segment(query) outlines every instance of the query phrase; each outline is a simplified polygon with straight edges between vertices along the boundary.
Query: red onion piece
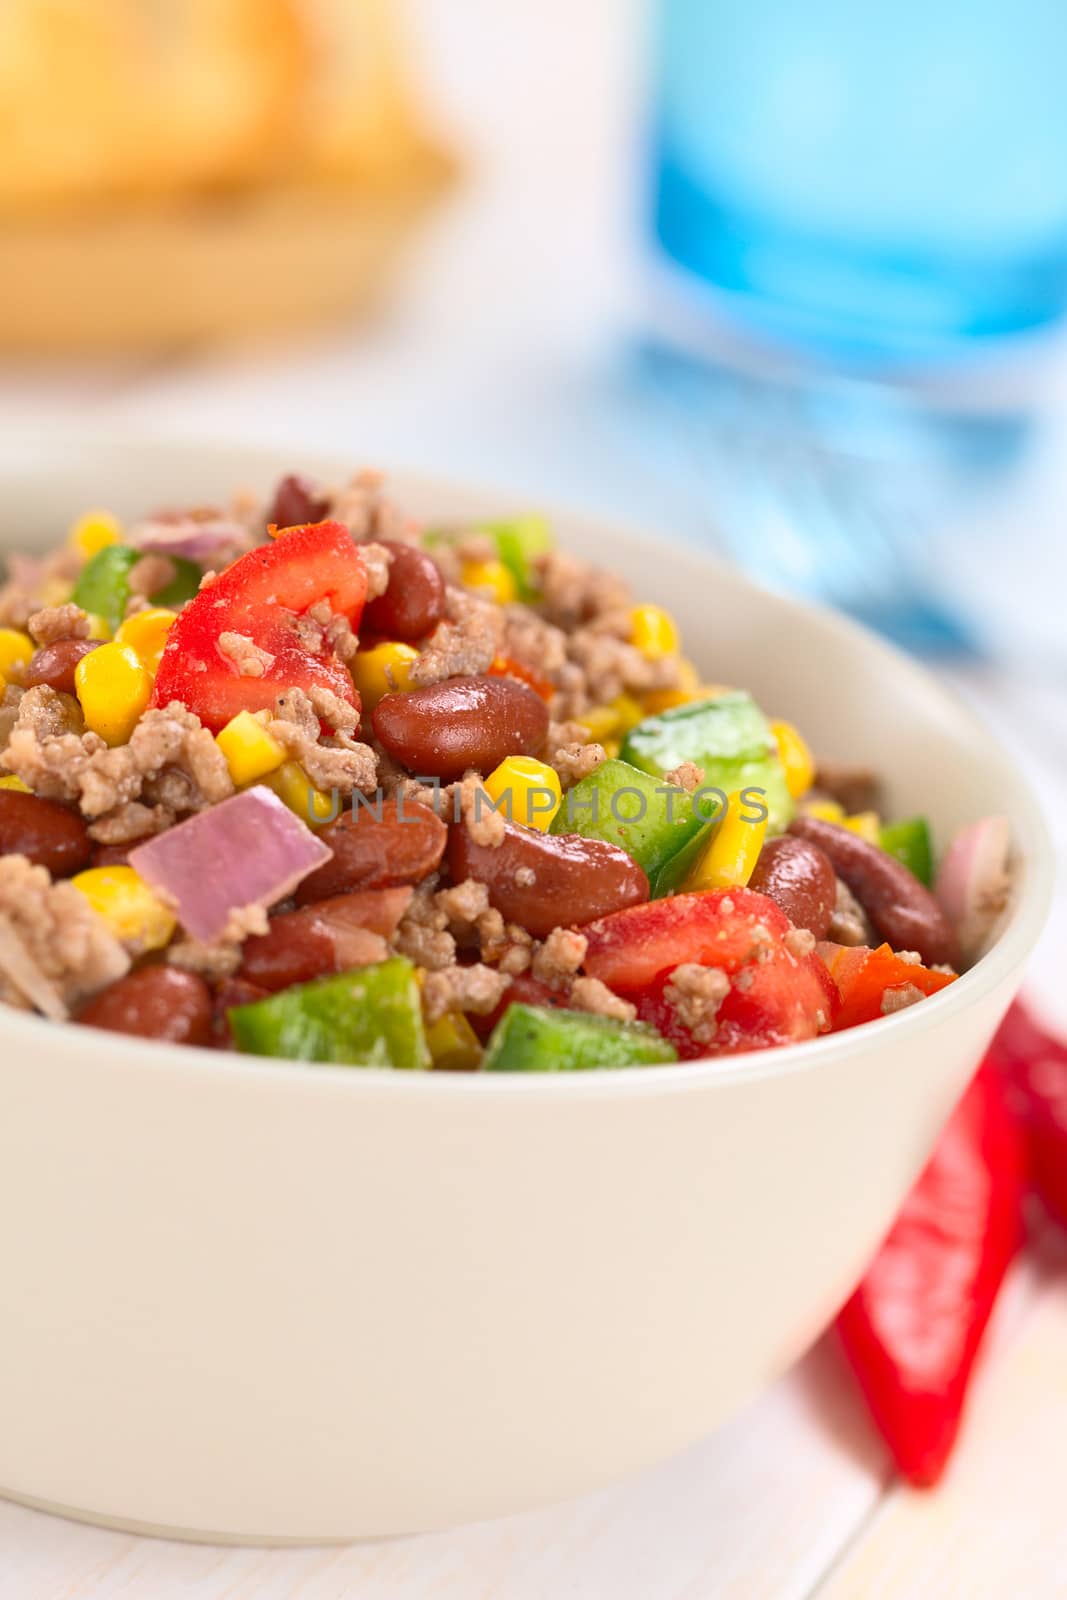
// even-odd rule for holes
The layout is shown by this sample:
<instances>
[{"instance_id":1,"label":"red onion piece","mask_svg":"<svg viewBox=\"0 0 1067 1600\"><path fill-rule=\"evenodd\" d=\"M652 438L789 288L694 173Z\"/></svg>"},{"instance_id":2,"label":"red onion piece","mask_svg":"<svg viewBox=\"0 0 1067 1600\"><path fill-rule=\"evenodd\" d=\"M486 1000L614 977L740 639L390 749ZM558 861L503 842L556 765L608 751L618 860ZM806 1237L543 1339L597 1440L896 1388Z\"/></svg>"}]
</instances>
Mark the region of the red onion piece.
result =
<instances>
[{"instance_id":1,"label":"red onion piece","mask_svg":"<svg viewBox=\"0 0 1067 1600\"><path fill-rule=\"evenodd\" d=\"M129 530L129 543L140 550L185 558L203 565L226 564L252 546L253 540L247 528L239 522L222 516L206 519L187 517L161 517L144 521Z\"/></svg>"},{"instance_id":2,"label":"red onion piece","mask_svg":"<svg viewBox=\"0 0 1067 1600\"><path fill-rule=\"evenodd\" d=\"M270 791L258 785L191 817L129 852L129 862L149 885L174 905L180 922L190 936L208 943L222 936L233 913L252 906L268 907L285 898L308 874L330 857L330 849Z\"/></svg>"},{"instance_id":3,"label":"red onion piece","mask_svg":"<svg viewBox=\"0 0 1067 1600\"><path fill-rule=\"evenodd\" d=\"M958 934L962 953L967 963L976 960L986 949L1009 899L1012 881L1010 867L1011 835L1009 822L1004 816L990 816L966 827L955 838L946 852L937 875L935 895Z\"/></svg>"}]
</instances>

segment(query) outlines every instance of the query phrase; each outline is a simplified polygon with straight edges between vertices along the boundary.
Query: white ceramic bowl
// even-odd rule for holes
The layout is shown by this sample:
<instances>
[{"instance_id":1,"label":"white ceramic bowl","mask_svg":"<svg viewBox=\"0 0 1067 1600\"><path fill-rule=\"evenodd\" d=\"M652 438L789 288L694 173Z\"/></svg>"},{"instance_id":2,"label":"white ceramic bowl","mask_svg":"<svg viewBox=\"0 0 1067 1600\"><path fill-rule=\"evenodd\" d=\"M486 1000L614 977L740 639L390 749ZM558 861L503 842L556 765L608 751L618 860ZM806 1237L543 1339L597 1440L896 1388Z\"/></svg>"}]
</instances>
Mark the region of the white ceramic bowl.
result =
<instances>
[{"instance_id":1,"label":"white ceramic bowl","mask_svg":"<svg viewBox=\"0 0 1067 1600\"><path fill-rule=\"evenodd\" d=\"M641 594L671 607L708 676L750 686L770 712L794 719L826 757L869 761L887 773L894 812L927 811L942 842L956 825L995 810L1011 815L1022 859L1015 911L993 951L948 992L874 1025L799 1047L699 1064L543 1078L434 1077L281 1065L120 1039L4 1012L0 1097L0 1489L15 1497L126 1525L211 1538L314 1540L424 1529L506 1512L593 1487L685 1446L791 1363L831 1317L883 1232L1014 992L1047 908L1052 860L1037 805L992 739L930 675L845 621L786 602L700 555L559 515L562 541L627 573ZM77 510L102 502L128 514L157 503L203 501L246 481L263 487L294 462L263 451L49 442L0 464L0 517L6 543L53 540ZM501 511L501 501L399 475L395 490L419 514ZM339 475L350 463L311 463Z\"/></svg>"}]
</instances>

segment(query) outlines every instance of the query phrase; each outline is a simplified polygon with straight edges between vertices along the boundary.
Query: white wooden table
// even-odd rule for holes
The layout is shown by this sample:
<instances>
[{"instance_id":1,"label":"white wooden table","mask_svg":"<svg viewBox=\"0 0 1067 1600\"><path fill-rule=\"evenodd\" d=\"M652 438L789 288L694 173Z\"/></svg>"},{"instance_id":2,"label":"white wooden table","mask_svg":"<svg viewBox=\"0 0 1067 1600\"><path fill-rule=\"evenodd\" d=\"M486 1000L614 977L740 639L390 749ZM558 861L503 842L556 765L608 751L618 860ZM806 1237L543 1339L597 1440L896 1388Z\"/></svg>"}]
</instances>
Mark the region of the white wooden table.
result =
<instances>
[{"instance_id":1,"label":"white wooden table","mask_svg":"<svg viewBox=\"0 0 1067 1600\"><path fill-rule=\"evenodd\" d=\"M37 431L89 422L286 443L298 463L301 448L344 448L356 463L391 459L575 504L699 536L711 517L687 483L650 471L631 441L625 394L612 386L601 353L627 318L631 288L619 266L629 204L620 154L630 117L634 0L511 0L415 0L424 47L449 119L476 155L470 186L434 228L389 317L365 338L343 333L312 345L162 368L125 362L104 370L0 373L0 429ZM559 1508L457 1532L341 1549L268 1551L181 1546L80 1526L0 1502L0 1600L446 1600L984 1600L1067 1596L1067 1529L1062 1490L1067 1451L1067 1273L1057 1248L1016 1274L998 1314L958 1456L937 1494L910 1494L896 1485L828 1342L710 1440L639 1478ZM1062 690L1024 677L975 688L1035 769L1061 819L1067 774ZM1067 937L1067 901L1035 969L1043 1000L1067 1027L1061 968ZM1026 519L1056 514L1048 492Z\"/></svg>"}]
</instances>

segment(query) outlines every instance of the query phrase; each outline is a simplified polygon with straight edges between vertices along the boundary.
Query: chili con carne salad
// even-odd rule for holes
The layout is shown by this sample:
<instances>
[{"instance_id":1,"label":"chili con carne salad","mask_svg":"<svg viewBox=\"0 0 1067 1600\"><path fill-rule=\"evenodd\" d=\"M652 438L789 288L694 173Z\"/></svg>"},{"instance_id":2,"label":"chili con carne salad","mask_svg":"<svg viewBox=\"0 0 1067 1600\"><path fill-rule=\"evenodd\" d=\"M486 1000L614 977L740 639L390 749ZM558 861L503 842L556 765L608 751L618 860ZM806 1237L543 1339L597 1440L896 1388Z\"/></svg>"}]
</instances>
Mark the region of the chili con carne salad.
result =
<instances>
[{"instance_id":1,"label":"chili con carne salad","mask_svg":"<svg viewBox=\"0 0 1067 1600\"><path fill-rule=\"evenodd\" d=\"M264 511L250 496L225 509L165 510L126 528L105 512L87 513L48 559L13 556L0 598L0 997L10 1005L127 1034L295 1060L436 1070L537 1071L626 1066L765 1048L864 1023L936 993L981 951L1009 895L1009 836L1004 818L982 819L950 844L936 875L929 827L922 818L883 819L874 773L816 765L799 731L767 716L744 689L706 683L685 657L671 616L560 549L540 516L475 526L419 528L388 501L379 476L364 471L338 492L289 476Z\"/></svg>"}]
</instances>

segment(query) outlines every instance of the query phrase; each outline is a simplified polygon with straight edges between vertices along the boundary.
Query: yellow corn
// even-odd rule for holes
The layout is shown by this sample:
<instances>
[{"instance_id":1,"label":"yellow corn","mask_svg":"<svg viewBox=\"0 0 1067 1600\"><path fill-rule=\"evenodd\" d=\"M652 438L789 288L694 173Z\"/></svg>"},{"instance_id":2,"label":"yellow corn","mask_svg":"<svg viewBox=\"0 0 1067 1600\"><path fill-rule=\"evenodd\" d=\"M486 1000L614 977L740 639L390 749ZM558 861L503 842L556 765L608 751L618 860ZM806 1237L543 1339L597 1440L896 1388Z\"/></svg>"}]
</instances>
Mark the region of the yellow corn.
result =
<instances>
[{"instance_id":1,"label":"yellow corn","mask_svg":"<svg viewBox=\"0 0 1067 1600\"><path fill-rule=\"evenodd\" d=\"M651 604L642 604L633 608L630 614L632 643L648 660L658 660L678 652L680 642L678 628L671 616L659 606Z\"/></svg>"},{"instance_id":2,"label":"yellow corn","mask_svg":"<svg viewBox=\"0 0 1067 1600\"><path fill-rule=\"evenodd\" d=\"M128 645L109 643L80 658L75 671L76 691L88 728L113 746L125 744L148 703L152 688L152 677L133 650Z\"/></svg>"},{"instance_id":3,"label":"yellow corn","mask_svg":"<svg viewBox=\"0 0 1067 1600\"><path fill-rule=\"evenodd\" d=\"M481 591L489 598L503 605L513 602L519 597L515 579L508 567L498 560L466 561L461 568L462 581L465 586Z\"/></svg>"},{"instance_id":4,"label":"yellow corn","mask_svg":"<svg viewBox=\"0 0 1067 1600\"><path fill-rule=\"evenodd\" d=\"M36 646L28 634L12 628L0 627L0 672L6 681L19 681L22 670L35 652Z\"/></svg>"},{"instance_id":5,"label":"yellow corn","mask_svg":"<svg viewBox=\"0 0 1067 1600\"><path fill-rule=\"evenodd\" d=\"M621 750L621 740L617 739L606 739L598 742L602 742L602 746L608 759L616 759L620 756Z\"/></svg>"},{"instance_id":6,"label":"yellow corn","mask_svg":"<svg viewBox=\"0 0 1067 1600\"><path fill-rule=\"evenodd\" d=\"M646 714L654 715L703 697L704 693L697 670L690 661L683 659L679 661L678 682L674 688L649 692L642 696L642 703Z\"/></svg>"},{"instance_id":7,"label":"yellow corn","mask_svg":"<svg viewBox=\"0 0 1067 1600\"><path fill-rule=\"evenodd\" d=\"M587 729L589 739L602 744L611 739L621 739L647 715L644 708L633 696L622 694L609 704L591 708L576 719Z\"/></svg>"},{"instance_id":8,"label":"yellow corn","mask_svg":"<svg viewBox=\"0 0 1067 1600\"><path fill-rule=\"evenodd\" d=\"M821 801L806 801L803 807L804 813L819 820L840 824L845 823L845 810L837 802L829 800Z\"/></svg>"},{"instance_id":9,"label":"yellow corn","mask_svg":"<svg viewBox=\"0 0 1067 1600\"><path fill-rule=\"evenodd\" d=\"M351 665L352 677L361 699L364 710L371 711L386 694L408 691L411 686L410 675L412 667L418 658L418 652L408 644L396 642L385 642L371 649L359 651Z\"/></svg>"},{"instance_id":10,"label":"yellow corn","mask_svg":"<svg viewBox=\"0 0 1067 1600\"><path fill-rule=\"evenodd\" d=\"M32 793L33 791L19 777L12 775L7 775L0 778L0 789L13 791L23 793Z\"/></svg>"},{"instance_id":11,"label":"yellow corn","mask_svg":"<svg viewBox=\"0 0 1067 1600\"><path fill-rule=\"evenodd\" d=\"M170 629L177 617L177 613L170 609L151 607L130 616L121 623L115 634L115 642L129 646L153 675L157 671Z\"/></svg>"},{"instance_id":12,"label":"yellow corn","mask_svg":"<svg viewBox=\"0 0 1067 1600\"><path fill-rule=\"evenodd\" d=\"M73 524L68 537L68 545L87 561L104 549L119 542L122 535L121 525L111 513L97 510L86 513Z\"/></svg>"},{"instance_id":13,"label":"yellow corn","mask_svg":"<svg viewBox=\"0 0 1067 1600\"><path fill-rule=\"evenodd\" d=\"M57 606L63 605L71 600L74 585L67 579L57 576L53 576L45 579L38 587L38 596L42 607Z\"/></svg>"},{"instance_id":14,"label":"yellow corn","mask_svg":"<svg viewBox=\"0 0 1067 1600\"><path fill-rule=\"evenodd\" d=\"M846 816L842 824L867 842L876 846L880 846L881 822L879 815L873 811L867 811Z\"/></svg>"},{"instance_id":15,"label":"yellow corn","mask_svg":"<svg viewBox=\"0 0 1067 1600\"><path fill-rule=\"evenodd\" d=\"M239 789L252 784L280 768L286 759L286 751L268 731L261 716L244 710L231 719L215 738L226 760L234 783Z\"/></svg>"},{"instance_id":16,"label":"yellow corn","mask_svg":"<svg viewBox=\"0 0 1067 1600\"><path fill-rule=\"evenodd\" d=\"M314 828L322 826L334 819L338 813L338 803L334 797L316 788L301 764L291 760L261 779L302 821Z\"/></svg>"},{"instance_id":17,"label":"yellow corn","mask_svg":"<svg viewBox=\"0 0 1067 1600\"><path fill-rule=\"evenodd\" d=\"M771 731L776 742L785 773L786 781L790 795L795 799L802 798L810 789L814 780L815 768L814 758L807 744L794 726L784 720L771 723Z\"/></svg>"},{"instance_id":18,"label":"yellow corn","mask_svg":"<svg viewBox=\"0 0 1067 1600\"><path fill-rule=\"evenodd\" d=\"M749 803L742 802L740 791L729 795L727 807L710 840L691 870L682 887L685 892L746 886L750 879L763 845L767 830L767 818L758 821L750 820L753 808Z\"/></svg>"},{"instance_id":19,"label":"yellow corn","mask_svg":"<svg viewBox=\"0 0 1067 1600\"><path fill-rule=\"evenodd\" d=\"M176 925L175 915L131 866L111 865L89 869L75 876L71 881L118 939L133 952L140 953L163 948L173 935Z\"/></svg>"},{"instance_id":20,"label":"yellow corn","mask_svg":"<svg viewBox=\"0 0 1067 1600\"><path fill-rule=\"evenodd\" d=\"M476 1070L480 1064L483 1052L478 1038L466 1017L459 1012L448 1012L426 1029L426 1038L434 1068L439 1070L462 1071Z\"/></svg>"},{"instance_id":21,"label":"yellow corn","mask_svg":"<svg viewBox=\"0 0 1067 1600\"><path fill-rule=\"evenodd\" d=\"M109 641L112 637L110 625L103 616L93 613L87 613L89 628L88 638L95 641Z\"/></svg>"},{"instance_id":22,"label":"yellow corn","mask_svg":"<svg viewBox=\"0 0 1067 1600\"><path fill-rule=\"evenodd\" d=\"M562 795L560 779L554 769L542 762L526 757L512 757L504 760L485 780L485 788L491 798L511 821L546 832L561 803Z\"/></svg>"}]
</instances>

